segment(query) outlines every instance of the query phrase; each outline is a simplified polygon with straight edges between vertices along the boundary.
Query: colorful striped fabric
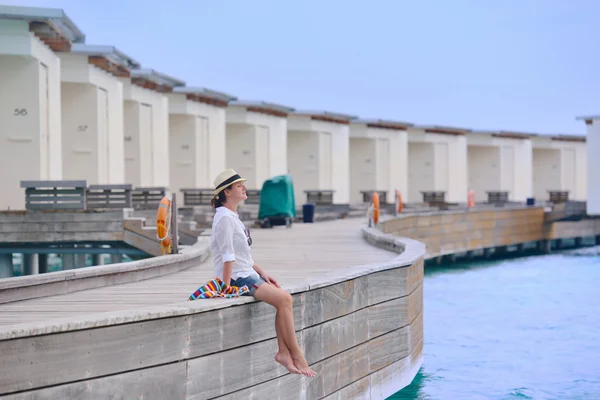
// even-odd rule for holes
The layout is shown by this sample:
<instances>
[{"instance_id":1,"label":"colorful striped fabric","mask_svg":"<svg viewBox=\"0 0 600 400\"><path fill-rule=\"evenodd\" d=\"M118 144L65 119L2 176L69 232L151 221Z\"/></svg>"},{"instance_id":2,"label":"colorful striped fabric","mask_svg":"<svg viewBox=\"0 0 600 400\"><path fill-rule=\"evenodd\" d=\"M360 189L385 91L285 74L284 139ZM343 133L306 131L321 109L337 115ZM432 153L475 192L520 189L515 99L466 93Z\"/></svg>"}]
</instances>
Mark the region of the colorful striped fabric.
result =
<instances>
[{"instance_id":1,"label":"colorful striped fabric","mask_svg":"<svg viewBox=\"0 0 600 400\"><path fill-rule=\"evenodd\" d=\"M241 287L229 286L225 288L225 283L216 277L201 286L189 296L188 301L191 301L199 299L216 298L214 297L223 298L233 298L238 297L249 292L249 289L245 285Z\"/></svg>"}]
</instances>

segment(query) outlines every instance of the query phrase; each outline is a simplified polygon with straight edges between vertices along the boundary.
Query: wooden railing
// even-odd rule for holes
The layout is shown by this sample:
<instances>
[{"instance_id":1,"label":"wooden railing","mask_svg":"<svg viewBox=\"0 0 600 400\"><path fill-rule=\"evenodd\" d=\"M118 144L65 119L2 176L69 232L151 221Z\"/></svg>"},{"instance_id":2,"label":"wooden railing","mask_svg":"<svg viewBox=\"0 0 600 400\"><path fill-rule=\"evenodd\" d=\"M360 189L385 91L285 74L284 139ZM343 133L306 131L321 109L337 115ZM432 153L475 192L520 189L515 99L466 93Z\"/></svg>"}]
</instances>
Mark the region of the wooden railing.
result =
<instances>
[{"instance_id":1,"label":"wooden railing","mask_svg":"<svg viewBox=\"0 0 600 400\"><path fill-rule=\"evenodd\" d=\"M334 190L305 190L307 198L307 203L313 203L316 205L333 205L333 196Z\"/></svg>"},{"instance_id":2,"label":"wooden railing","mask_svg":"<svg viewBox=\"0 0 600 400\"><path fill-rule=\"evenodd\" d=\"M185 188L180 190L183 194L184 206L211 206L211 200L214 196L214 189L190 188Z\"/></svg>"},{"instance_id":3,"label":"wooden railing","mask_svg":"<svg viewBox=\"0 0 600 400\"><path fill-rule=\"evenodd\" d=\"M379 190L369 190L365 191L360 191L363 197L363 202L366 203L370 203L372 199L373 193L377 192L379 196L380 205L381 204L386 204L387 202L387 191Z\"/></svg>"},{"instance_id":4,"label":"wooden railing","mask_svg":"<svg viewBox=\"0 0 600 400\"><path fill-rule=\"evenodd\" d=\"M86 195L87 209L101 209L124 208L132 208L132 185L126 184L113 184L111 185L90 185L87 189Z\"/></svg>"},{"instance_id":5,"label":"wooden railing","mask_svg":"<svg viewBox=\"0 0 600 400\"><path fill-rule=\"evenodd\" d=\"M260 200L261 190L255 189L246 189L247 199L245 200L245 204L259 204Z\"/></svg>"},{"instance_id":6,"label":"wooden railing","mask_svg":"<svg viewBox=\"0 0 600 400\"><path fill-rule=\"evenodd\" d=\"M165 187L142 187L133 189L132 194L132 205L134 209L152 209L158 207L161 200L165 195L168 189Z\"/></svg>"},{"instance_id":7,"label":"wooden railing","mask_svg":"<svg viewBox=\"0 0 600 400\"><path fill-rule=\"evenodd\" d=\"M507 191L487 191L488 197L488 203L490 204L499 205L503 205L507 203L508 203L508 198L509 192Z\"/></svg>"},{"instance_id":8,"label":"wooden railing","mask_svg":"<svg viewBox=\"0 0 600 400\"><path fill-rule=\"evenodd\" d=\"M114 209L125 208L148 209L158 208L161 199L167 194L167 188L163 187L149 188L134 188L129 184L105 184L88 185L86 180L49 180L47 181L21 181L19 186L25 189L25 210L38 211L83 210Z\"/></svg>"},{"instance_id":9,"label":"wooden railing","mask_svg":"<svg viewBox=\"0 0 600 400\"><path fill-rule=\"evenodd\" d=\"M555 204L563 203L568 201L569 199L569 191L559 191L549 190L549 201Z\"/></svg>"},{"instance_id":10,"label":"wooden railing","mask_svg":"<svg viewBox=\"0 0 600 400\"><path fill-rule=\"evenodd\" d=\"M86 207L86 190L87 182L83 180L50 180L48 181L20 181L20 187L25 189L25 204L27 210L84 210Z\"/></svg>"}]
</instances>

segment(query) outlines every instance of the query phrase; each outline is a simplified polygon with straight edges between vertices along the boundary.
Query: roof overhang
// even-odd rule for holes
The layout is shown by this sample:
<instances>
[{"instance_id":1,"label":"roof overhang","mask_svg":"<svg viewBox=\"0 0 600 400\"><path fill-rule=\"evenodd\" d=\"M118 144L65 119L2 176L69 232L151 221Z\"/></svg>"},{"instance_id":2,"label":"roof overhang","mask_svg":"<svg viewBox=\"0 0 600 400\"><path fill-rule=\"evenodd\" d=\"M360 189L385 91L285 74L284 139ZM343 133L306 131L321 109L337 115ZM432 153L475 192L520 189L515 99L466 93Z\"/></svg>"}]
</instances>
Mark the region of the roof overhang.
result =
<instances>
[{"instance_id":1,"label":"roof overhang","mask_svg":"<svg viewBox=\"0 0 600 400\"><path fill-rule=\"evenodd\" d=\"M70 53L88 56L88 62L93 65L110 73L118 77L130 77L130 71L133 69L140 68L140 63L131 57L120 51L113 46L91 45L81 44L77 43L72 45Z\"/></svg>"},{"instance_id":2,"label":"roof overhang","mask_svg":"<svg viewBox=\"0 0 600 400\"><path fill-rule=\"evenodd\" d=\"M174 87L184 86L185 82L167 75L148 68L136 69L131 70L132 83L141 87L163 93L172 92Z\"/></svg>"},{"instance_id":3,"label":"roof overhang","mask_svg":"<svg viewBox=\"0 0 600 400\"><path fill-rule=\"evenodd\" d=\"M414 126L414 128L421 129L425 131L425 133L432 133L452 135L464 135L473 131L470 129L453 127L436 125L422 125L420 126Z\"/></svg>"},{"instance_id":4,"label":"roof overhang","mask_svg":"<svg viewBox=\"0 0 600 400\"><path fill-rule=\"evenodd\" d=\"M206 88L191 87L181 86L173 87L172 93L175 93L185 95L188 100L212 105L221 107L225 107L232 101L237 100L236 97L226 93L213 90Z\"/></svg>"},{"instance_id":5,"label":"roof overhang","mask_svg":"<svg viewBox=\"0 0 600 400\"><path fill-rule=\"evenodd\" d=\"M397 130L405 130L409 128L414 126L414 124L402 121L395 121L379 119L355 119L351 123L363 124L370 128L386 129Z\"/></svg>"},{"instance_id":6,"label":"roof overhang","mask_svg":"<svg viewBox=\"0 0 600 400\"><path fill-rule=\"evenodd\" d=\"M291 114L298 116L306 116L313 120L349 125L351 121L358 119L358 116L351 115L347 114L335 113L327 111L296 111Z\"/></svg>"},{"instance_id":7,"label":"roof overhang","mask_svg":"<svg viewBox=\"0 0 600 400\"><path fill-rule=\"evenodd\" d=\"M600 115L592 115L588 116L584 116L576 117L576 120L580 120L584 121L586 125L590 125L592 124L594 120L600 120Z\"/></svg>"},{"instance_id":8,"label":"roof overhang","mask_svg":"<svg viewBox=\"0 0 600 400\"><path fill-rule=\"evenodd\" d=\"M559 134L557 135L550 135L550 139L554 141L577 142L586 142L587 138L585 135L571 135Z\"/></svg>"},{"instance_id":9,"label":"roof overhang","mask_svg":"<svg viewBox=\"0 0 600 400\"><path fill-rule=\"evenodd\" d=\"M522 132L512 131L498 131L500 132L496 132L492 133L492 136L502 138L523 139L530 139L533 137L538 136L538 134Z\"/></svg>"},{"instance_id":10,"label":"roof overhang","mask_svg":"<svg viewBox=\"0 0 600 400\"><path fill-rule=\"evenodd\" d=\"M280 117L287 117L290 113L294 112L294 108L279 104L261 101L237 101L237 100L229 103L230 106L242 107L247 110L245 111L265 114Z\"/></svg>"},{"instance_id":11,"label":"roof overhang","mask_svg":"<svg viewBox=\"0 0 600 400\"><path fill-rule=\"evenodd\" d=\"M62 9L32 7L12 6L0 6L0 19L9 20L19 20L28 22L30 31L34 34L54 51L69 51L72 43L85 43L85 35L73 22L65 13Z\"/></svg>"}]
</instances>

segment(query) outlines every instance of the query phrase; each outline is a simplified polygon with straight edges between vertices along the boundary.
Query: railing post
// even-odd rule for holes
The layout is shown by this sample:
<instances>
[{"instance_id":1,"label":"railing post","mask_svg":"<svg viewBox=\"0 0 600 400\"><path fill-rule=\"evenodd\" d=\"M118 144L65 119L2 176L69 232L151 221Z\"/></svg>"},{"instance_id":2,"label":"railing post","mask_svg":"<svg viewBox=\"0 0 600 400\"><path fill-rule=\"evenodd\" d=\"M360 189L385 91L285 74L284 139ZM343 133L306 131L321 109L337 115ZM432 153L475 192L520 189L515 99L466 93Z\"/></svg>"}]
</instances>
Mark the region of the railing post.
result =
<instances>
[{"instance_id":1,"label":"railing post","mask_svg":"<svg viewBox=\"0 0 600 400\"><path fill-rule=\"evenodd\" d=\"M177 220L178 212L176 196L176 193L172 193L171 208L171 227L172 237L171 241L172 245L172 254L178 254L178 225Z\"/></svg>"}]
</instances>

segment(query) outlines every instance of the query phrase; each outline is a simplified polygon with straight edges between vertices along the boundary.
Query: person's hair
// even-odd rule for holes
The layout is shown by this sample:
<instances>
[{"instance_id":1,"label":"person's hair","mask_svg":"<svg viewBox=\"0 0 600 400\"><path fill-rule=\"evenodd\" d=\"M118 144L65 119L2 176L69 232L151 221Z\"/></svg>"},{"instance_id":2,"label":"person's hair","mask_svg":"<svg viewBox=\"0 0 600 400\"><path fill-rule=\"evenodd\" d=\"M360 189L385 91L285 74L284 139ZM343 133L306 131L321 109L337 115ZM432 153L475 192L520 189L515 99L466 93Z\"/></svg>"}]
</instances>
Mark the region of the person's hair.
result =
<instances>
[{"instance_id":1,"label":"person's hair","mask_svg":"<svg viewBox=\"0 0 600 400\"><path fill-rule=\"evenodd\" d=\"M219 193L216 197L211 198L211 203L212 207L216 209L217 208L222 207L226 201L226 199L225 190L230 189L232 188L233 184L228 186L220 192Z\"/></svg>"}]
</instances>

